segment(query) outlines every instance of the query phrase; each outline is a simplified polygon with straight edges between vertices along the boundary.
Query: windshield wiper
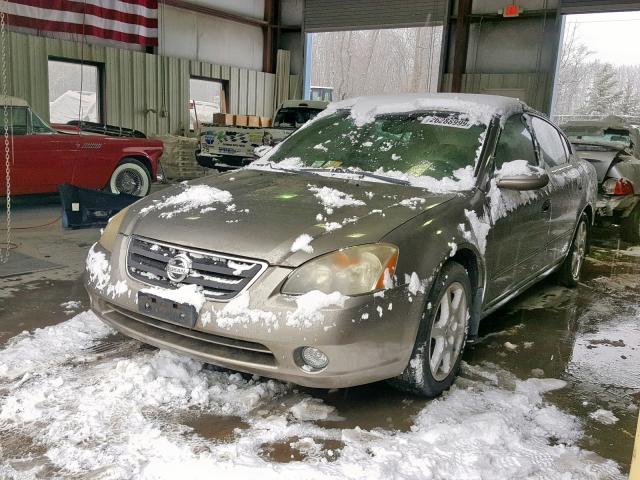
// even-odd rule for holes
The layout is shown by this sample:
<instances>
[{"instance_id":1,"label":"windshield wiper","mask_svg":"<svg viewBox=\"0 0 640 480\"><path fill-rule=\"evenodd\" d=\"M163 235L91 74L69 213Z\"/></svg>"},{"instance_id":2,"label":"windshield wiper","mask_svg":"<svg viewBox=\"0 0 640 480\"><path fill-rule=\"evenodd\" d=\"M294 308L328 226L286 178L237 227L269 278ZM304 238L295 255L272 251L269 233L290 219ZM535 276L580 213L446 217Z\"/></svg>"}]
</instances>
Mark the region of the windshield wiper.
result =
<instances>
[{"instance_id":1,"label":"windshield wiper","mask_svg":"<svg viewBox=\"0 0 640 480\"><path fill-rule=\"evenodd\" d=\"M406 180L399 179L361 170L353 170L337 167L335 168L305 168L301 169L302 171L313 172L325 172L336 173L351 174L356 175L362 177L373 178L389 183L403 185L410 185L411 183Z\"/></svg>"}]
</instances>

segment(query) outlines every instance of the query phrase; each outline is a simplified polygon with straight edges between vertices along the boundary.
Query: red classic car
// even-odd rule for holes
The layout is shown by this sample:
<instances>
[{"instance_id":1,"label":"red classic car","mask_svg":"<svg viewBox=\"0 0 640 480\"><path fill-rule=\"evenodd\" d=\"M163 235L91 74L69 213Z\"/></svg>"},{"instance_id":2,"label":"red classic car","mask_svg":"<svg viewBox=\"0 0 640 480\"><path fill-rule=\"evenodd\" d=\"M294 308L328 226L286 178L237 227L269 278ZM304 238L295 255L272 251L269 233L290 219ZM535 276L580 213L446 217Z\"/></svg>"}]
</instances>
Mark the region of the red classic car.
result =
<instances>
[{"instance_id":1,"label":"red classic car","mask_svg":"<svg viewBox=\"0 0 640 480\"><path fill-rule=\"evenodd\" d=\"M57 130L41 119L24 100L14 97L0 98L0 195L6 195L6 184L3 135L4 131L3 111L4 105L9 105L9 141L13 148L13 160L11 166L11 193L15 195L56 192L58 185L66 183L85 188L102 189L116 193L126 193L143 197L149 193L152 180L158 176L158 161L163 152L162 141L143 138L120 137L88 133L77 127L62 126Z\"/></svg>"}]
</instances>

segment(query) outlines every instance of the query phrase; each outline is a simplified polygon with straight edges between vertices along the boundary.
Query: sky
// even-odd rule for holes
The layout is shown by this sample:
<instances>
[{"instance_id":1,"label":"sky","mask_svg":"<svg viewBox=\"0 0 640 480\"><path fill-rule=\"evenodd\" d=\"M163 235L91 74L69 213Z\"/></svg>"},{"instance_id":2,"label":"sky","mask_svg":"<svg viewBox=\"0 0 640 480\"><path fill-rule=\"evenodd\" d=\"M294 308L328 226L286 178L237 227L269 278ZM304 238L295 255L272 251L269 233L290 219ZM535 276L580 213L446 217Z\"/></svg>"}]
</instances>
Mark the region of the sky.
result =
<instances>
[{"instance_id":1,"label":"sky","mask_svg":"<svg viewBox=\"0 0 640 480\"><path fill-rule=\"evenodd\" d=\"M640 12L621 12L617 13L607 13L572 15L567 16L565 29L572 23L578 23L578 33L580 38L594 53L591 59L598 59L618 65L635 65L640 64Z\"/></svg>"}]
</instances>

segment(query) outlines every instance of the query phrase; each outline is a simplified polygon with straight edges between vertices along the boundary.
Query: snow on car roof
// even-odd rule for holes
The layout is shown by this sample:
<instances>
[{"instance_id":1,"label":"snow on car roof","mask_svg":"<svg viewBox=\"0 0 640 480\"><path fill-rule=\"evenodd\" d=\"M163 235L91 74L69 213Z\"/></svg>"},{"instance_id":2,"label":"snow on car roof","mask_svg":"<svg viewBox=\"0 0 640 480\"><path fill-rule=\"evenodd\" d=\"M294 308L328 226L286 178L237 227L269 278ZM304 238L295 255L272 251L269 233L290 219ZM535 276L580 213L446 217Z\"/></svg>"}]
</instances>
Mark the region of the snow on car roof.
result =
<instances>
[{"instance_id":1,"label":"snow on car roof","mask_svg":"<svg viewBox=\"0 0 640 480\"><path fill-rule=\"evenodd\" d=\"M23 99L16 97L10 96L0 95L0 106L6 106L4 105L10 106L29 107L29 104Z\"/></svg>"},{"instance_id":2,"label":"snow on car roof","mask_svg":"<svg viewBox=\"0 0 640 480\"><path fill-rule=\"evenodd\" d=\"M332 103L316 118L320 118L340 110L350 109L351 115L358 127L372 121L376 116L384 114L409 112L423 110L439 110L457 112L467 115L470 123L487 125L494 116L506 117L513 113L521 112L526 108L526 104L515 98L491 95L452 93L419 93L415 94L387 95L362 97L354 98Z\"/></svg>"}]
</instances>

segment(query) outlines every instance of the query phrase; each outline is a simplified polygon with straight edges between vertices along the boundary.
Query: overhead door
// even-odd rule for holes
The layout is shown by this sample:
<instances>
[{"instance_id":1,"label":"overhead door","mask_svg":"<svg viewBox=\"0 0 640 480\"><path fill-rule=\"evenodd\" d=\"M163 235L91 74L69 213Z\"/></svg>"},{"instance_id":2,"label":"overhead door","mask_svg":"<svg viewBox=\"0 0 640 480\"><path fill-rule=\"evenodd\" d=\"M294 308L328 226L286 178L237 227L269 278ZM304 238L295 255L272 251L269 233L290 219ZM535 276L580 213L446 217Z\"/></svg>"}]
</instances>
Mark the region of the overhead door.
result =
<instances>
[{"instance_id":1,"label":"overhead door","mask_svg":"<svg viewBox=\"0 0 640 480\"><path fill-rule=\"evenodd\" d=\"M561 0L561 12L564 14L574 14L589 13L608 12L632 10L640 10L640 1L620 0L613 1L593 0Z\"/></svg>"},{"instance_id":2,"label":"overhead door","mask_svg":"<svg viewBox=\"0 0 640 480\"><path fill-rule=\"evenodd\" d=\"M304 11L304 28L306 32L315 32L391 28L413 27L439 25L444 23L447 10L448 0L306 0Z\"/></svg>"}]
</instances>

